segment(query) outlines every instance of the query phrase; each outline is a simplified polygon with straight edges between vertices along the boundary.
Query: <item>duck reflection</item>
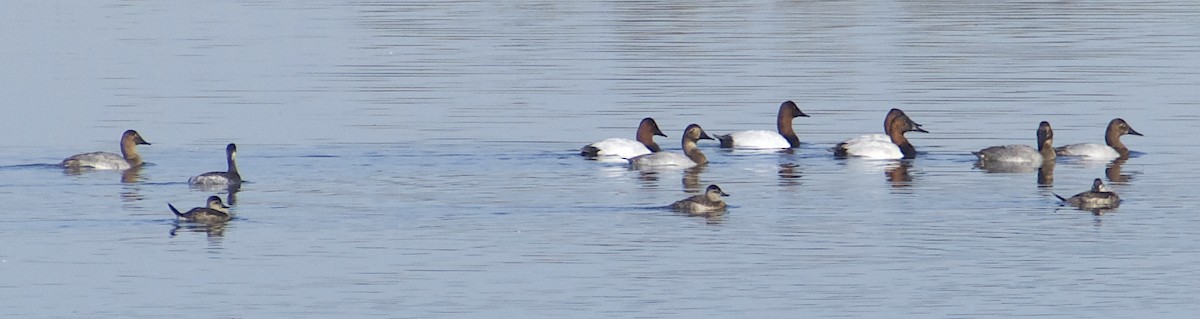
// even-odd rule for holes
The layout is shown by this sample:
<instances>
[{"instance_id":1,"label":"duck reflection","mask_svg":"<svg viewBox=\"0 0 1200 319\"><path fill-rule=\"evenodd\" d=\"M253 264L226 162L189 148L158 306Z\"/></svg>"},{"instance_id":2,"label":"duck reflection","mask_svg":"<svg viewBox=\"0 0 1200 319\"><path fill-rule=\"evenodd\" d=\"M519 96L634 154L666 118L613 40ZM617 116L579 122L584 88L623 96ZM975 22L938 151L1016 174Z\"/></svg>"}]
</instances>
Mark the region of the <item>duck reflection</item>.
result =
<instances>
[{"instance_id":1,"label":"duck reflection","mask_svg":"<svg viewBox=\"0 0 1200 319\"><path fill-rule=\"evenodd\" d=\"M173 223L173 227L169 232L169 237L173 238L177 236L179 232L190 233L203 233L210 238L218 238L223 237L226 225L225 223L206 224L182 221L176 221Z\"/></svg>"},{"instance_id":2,"label":"duck reflection","mask_svg":"<svg viewBox=\"0 0 1200 319\"><path fill-rule=\"evenodd\" d=\"M237 201L237 194L240 190L241 184L232 185L227 189L227 193L226 202L230 205L236 205Z\"/></svg>"},{"instance_id":3,"label":"duck reflection","mask_svg":"<svg viewBox=\"0 0 1200 319\"><path fill-rule=\"evenodd\" d=\"M1012 162L990 161L976 161L974 168L983 170L988 173L1028 173L1033 172L1039 169L1039 166L1028 162Z\"/></svg>"},{"instance_id":4,"label":"duck reflection","mask_svg":"<svg viewBox=\"0 0 1200 319\"><path fill-rule=\"evenodd\" d=\"M1039 187L1049 187L1053 186L1054 176L1054 171L1056 164L1054 161L1048 161L1043 163L1041 167L1039 167L1038 172L1037 180Z\"/></svg>"},{"instance_id":5,"label":"duck reflection","mask_svg":"<svg viewBox=\"0 0 1200 319\"><path fill-rule=\"evenodd\" d=\"M718 225L724 222L725 214L708 214L704 215L687 215L690 217L704 217L706 225Z\"/></svg>"},{"instance_id":6,"label":"duck reflection","mask_svg":"<svg viewBox=\"0 0 1200 319\"><path fill-rule=\"evenodd\" d=\"M225 202L231 205L236 205L237 201L237 194L240 190L242 183L226 185L202 185L192 184L188 187L192 189L205 192L209 192L221 194L226 194L226 198Z\"/></svg>"},{"instance_id":7,"label":"duck reflection","mask_svg":"<svg viewBox=\"0 0 1200 319\"><path fill-rule=\"evenodd\" d=\"M1037 181L1038 187L1049 187L1053 185L1054 175L1054 171L1056 164L1054 160L1049 160L1037 165L1033 165L1033 163L1019 163L992 161L985 162L976 160L974 168L983 170L987 173L1024 173L1037 172Z\"/></svg>"},{"instance_id":8,"label":"duck reflection","mask_svg":"<svg viewBox=\"0 0 1200 319\"><path fill-rule=\"evenodd\" d=\"M799 165L792 163L779 163L778 175L780 179L780 186L798 186L802 184L800 181L802 174L799 169Z\"/></svg>"},{"instance_id":9,"label":"duck reflection","mask_svg":"<svg viewBox=\"0 0 1200 319\"><path fill-rule=\"evenodd\" d=\"M911 161L907 160L902 160L890 164L885 167L885 172L886 180L890 183L892 187L899 188L908 187L912 186L912 178L909 173L909 169L911 166Z\"/></svg>"},{"instance_id":10,"label":"duck reflection","mask_svg":"<svg viewBox=\"0 0 1200 319\"><path fill-rule=\"evenodd\" d=\"M685 191L690 192L697 192L702 190L700 179L700 174L706 170L706 166L702 165L686 169L683 173L682 180L682 185Z\"/></svg>"},{"instance_id":11,"label":"duck reflection","mask_svg":"<svg viewBox=\"0 0 1200 319\"><path fill-rule=\"evenodd\" d=\"M145 199L141 192L142 182L144 178L141 173L143 166L138 166L122 171L121 174L121 181L123 185L120 196L122 201L126 203L131 203L143 200Z\"/></svg>"},{"instance_id":12,"label":"duck reflection","mask_svg":"<svg viewBox=\"0 0 1200 319\"><path fill-rule=\"evenodd\" d=\"M653 187L658 182L659 178L659 172L654 170L637 170L638 174L638 180L642 182L642 187Z\"/></svg>"},{"instance_id":13,"label":"duck reflection","mask_svg":"<svg viewBox=\"0 0 1200 319\"><path fill-rule=\"evenodd\" d=\"M121 173L121 182L127 184L137 183L143 181L141 174L143 166L138 166L126 170Z\"/></svg>"},{"instance_id":14,"label":"duck reflection","mask_svg":"<svg viewBox=\"0 0 1200 319\"><path fill-rule=\"evenodd\" d=\"M1107 164L1105 171L1106 178L1111 182L1116 183L1129 183L1132 179L1132 175L1128 174L1123 174L1122 169L1122 165L1127 161L1128 157L1122 157L1124 158L1119 158Z\"/></svg>"}]
</instances>

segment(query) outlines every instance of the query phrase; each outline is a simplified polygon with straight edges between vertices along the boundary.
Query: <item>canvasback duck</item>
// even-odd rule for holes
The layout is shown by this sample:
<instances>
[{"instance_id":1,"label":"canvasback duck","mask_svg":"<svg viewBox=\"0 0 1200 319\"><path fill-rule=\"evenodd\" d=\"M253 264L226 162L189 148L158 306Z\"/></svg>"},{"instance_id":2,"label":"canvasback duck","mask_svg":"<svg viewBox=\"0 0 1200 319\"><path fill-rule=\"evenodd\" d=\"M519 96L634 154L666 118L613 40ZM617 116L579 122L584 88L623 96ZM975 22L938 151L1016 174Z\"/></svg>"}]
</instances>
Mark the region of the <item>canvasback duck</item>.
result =
<instances>
[{"instance_id":1,"label":"canvasback duck","mask_svg":"<svg viewBox=\"0 0 1200 319\"><path fill-rule=\"evenodd\" d=\"M895 108L890 110L885 118L884 125L886 134L874 134L864 135L847 140L836 145L833 149L836 157L846 157L850 156L874 159L911 159L916 157L915 148L903 134L910 131L928 133L921 125L914 122L901 110Z\"/></svg>"},{"instance_id":2,"label":"canvasback duck","mask_svg":"<svg viewBox=\"0 0 1200 319\"><path fill-rule=\"evenodd\" d=\"M634 157L628 160L632 168L638 169L645 168L657 168L662 167L683 168L687 168L705 164L709 161L697 146L697 142L702 139L707 139L712 140L698 124L690 124L685 130L681 139L682 143L683 154L670 152L656 152Z\"/></svg>"},{"instance_id":3,"label":"canvasback duck","mask_svg":"<svg viewBox=\"0 0 1200 319\"><path fill-rule=\"evenodd\" d=\"M1031 167L1037 167L1041 166L1043 162L1055 160L1056 156L1053 146L1053 132L1049 123L1043 120L1039 125L1036 133L1038 144L1036 149L1027 145L1009 145L989 147L972 153L977 156L980 163L986 167L988 163L1011 164L1020 164L1027 165Z\"/></svg>"},{"instance_id":4,"label":"canvasback duck","mask_svg":"<svg viewBox=\"0 0 1200 319\"><path fill-rule=\"evenodd\" d=\"M1057 155L1064 156L1079 156L1100 159L1105 159L1128 158L1129 154L1129 149L1121 142L1120 137L1126 134L1144 136L1136 131L1121 118L1116 118L1111 120L1106 129L1105 139L1106 145L1091 143L1082 143L1063 146L1056 149Z\"/></svg>"},{"instance_id":5,"label":"canvasback duck","mask_svg":"<svg viewBox=\"0 0 1200 319\"><path fill-rule=\"evenodd\" d=\"M88 168L100 170L109 170L111 169L122 170L140 166L144 163L140 155L137 150L137 145L152 145L143 139L137 131L133 130L128 130L123 133L120 141L121 155L108 152L93 152L74 155L63 160L60 165L65 168L72 169L77 169Z\"/></svg>"},{"instance_id":6,"label":"canvasback duck","mask_svg":"<svg viewBox=\"0 0 1200 319\"><path fill-rule=\"evenodd\" d=\"M799 148L800 142L792 126L794 117L810 117L803 113L793 101L787 101L781 104L777 116L777 132L762 130L741 131L725 135L717 135L716 137L720 142L720 147L725 148L772 149Z\"/></svg>"},{"instance_id":7,"label":"canvasback duck","mask_svg":"<svg viewBox=\"0 0 1200 319\"><path fill-rule=\"evenodd\" d=\"M217 196L210 196L207 200L206 207L197 207L192 209L185 213L181 213L168 202L169 207L179 220L182 220L201 223L218 223L228 221L232 218L228 210L229 207L223 204L222 200Z\"/></svg>"},{"instance_id":8,"label":"canvasback duck","mask_svg":"<svg viewBox=\"0 0 1200 319\"><path fill-rule=\"evenodd\" d=\"M235 143L229 143L226 148L227 171L221 172L219 171L209 172L189 178L188 183L192 185L214 186L219 185L233 185L240 184L242 181L236 165L236 153L237 149Z\"/></svg>"},{"instance_id":9,"label":"canvasback duck","mask_svg":"<svg viewBox=\"0 0 1200 319\"><path fill-rule=\"evenodd\" d=\"M637 156L662 151L659 146L653 139L654 135L668 137L659 128L654 119L648 117L641 120L636 133L636 140L632 140L623 138L611 138L595 142L582 147L580 151L582 155L590 158L607 157L613 157L623 159L633 158Z\"/></svg>"},{"instance_id":10,"label":"canvasback duck","mask_svg":"<svg viewBox=\"0 0 1200 319\"><path fill-rule=\"evenodd\" d=\"M1069 198L1064 198L1054 193L1057 198L1069 205L1084 209L1113 208L1119 206L1120 199L1118 195L1102 183L1102 179L1096 178L1093 183L1091 190L1077 194Z\"/></svg>"},{"instance_id":11,"label":"canvasback duck","mask_svg":"<svg viewBox=\"0 0 1200 319\"><path fill-rule=\"evenodd\" d=\"M716 185L709 185L706 189L704 194L692 196L675 202L671 206L672 209L682 212L694 215L721 213L726 209L726 204L721 197L729 196L729 194L725 193Z\"/></svg>"}]
</instances>

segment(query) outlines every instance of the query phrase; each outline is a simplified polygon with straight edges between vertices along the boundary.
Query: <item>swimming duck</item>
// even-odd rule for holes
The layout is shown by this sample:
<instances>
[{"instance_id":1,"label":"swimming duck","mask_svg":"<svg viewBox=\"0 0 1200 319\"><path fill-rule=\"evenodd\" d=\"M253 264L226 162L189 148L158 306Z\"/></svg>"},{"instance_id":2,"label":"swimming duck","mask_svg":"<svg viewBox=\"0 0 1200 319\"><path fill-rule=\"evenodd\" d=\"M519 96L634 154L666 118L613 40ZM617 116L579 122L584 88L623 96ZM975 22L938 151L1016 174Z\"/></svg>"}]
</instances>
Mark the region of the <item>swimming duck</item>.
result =
<instances>
[{"instance_id":1,"label":"swimming duck","mask_svg":"<svg viewBox=\"0 0 1200 319\"><path fill-rule=\"evenodd\" d=\"M692 196L675 202L671 206L672 209L686 213L695 215L706 214L710 214L725 211L726 205L722 198L729 195L721 190L716 184L707 186L704 194Z\"/></svg>"},{"instance_id":2,"label":"swimming duck","mask_svg":"<svg viewBox=\"0 0 1200 319\"><path fill-rule=\"evenodd\" d=\"M662 151L659 146L653 139L654 135L668 137L659 128L654 119L648 117L641 120L636 133L635 140L631 140L623 138L611 138L595 142L582 147L580 151L582 155L590 158L609 157L614 157L622 159L626 159L642 155Z\"/></svg>"},{"instance_id":3,"label":"swimming duck","mask_svg":"<svg viewBox=\"0 0 1200 319\"><path fill-rule=\"evenodd\" d=\"M685 130L681 139L682 143L683 154L670 152L658 152L646 154L634 157L628 160L632 168L636 169L658 167L688 168L694 166L706 164L708 161L706 157L697 146L698 139L707 139L712 140L712 138L706 134L700 126L696 124L690 124Z\"/></svg>"},{"instance_id":4,"label":"swimming duck","mask_svg":"<svg viewBox=\"0 0 1200 319\"><path fill-rule=\"evenodd\" d=\"M840 157L854 156L872 159L911 159L916 157L915 148L903 134L910 131L929 133L920 126L922 125L913 122L902 110L894 108L889 111L884 122L886 134L874 134L864 135L847 140L836 145L833 149L835 156Z\"/></svg>"},{"instance_id":5,"label":"swimming duck","mask_svg":"<svg viewBox=\"0 0 1200 319\"><path fill-rule=\"evenodd\" d=\"M185 213L181 213L168 202L168 206L177 217L176 219L201 223L218 223L227 221L231 219L228 209L229 207L224 205L219 196L210 196L206 202L206 207L197 207L192 209Z\"/></svg>"},{"instance_id":6,"label":"swimming duck","mask_svg":"<svg viewBox=\"0 0 1200 319\"><path fill-rule=\"evenodd\" d=\"M189 184L194 185L203 185L207 186L224 185L233 185L240 184L242 180L236 166L236 145L233 143L229 143L226 148L227 171L223 172L216 171L214 172L209 172L189 178Z\"/></svg>"},{"instance_id":7,"label":"swimming duck","mask_svg":"<svg viewBox=\"0 0 1200 319\"><path fill-rule=\"evenodd\" d=\"M1109 188L1103 184L1102 179L1096 178L1093 183L1092 189L1088 191L1077 194L1069 198L1064 198L1054 193L1057 198L1069 205L1078 207L1082 209L1088 209L1111 208L1115 207L1119 204L1120 200L1119 196Z\"/></svg>"},{"instance_id":8,"label":"swimming duck","mask_svg":"<svg viewBox=\"0 0 1200 319\"><path fill-rule=\"evenodd\" d=\"M717 135L716 137L720 142L720 147L725 148L770 149L799 148L800 142L792 126L794 117L810 117L803 113L793 101L787 101L781 104L777 116L777 132L762 130L741 131L725 135Z\"/></svg>"},{"instance_id":9,"label":"swimming duck","mask_svg":"<svg viewBox=\"0 0 1200 319\"><path fill-rule=\"evenodd\" d=\"M1031 167L1037 167L1041 166L1043 162L1055 160L1056 156L1053 146L1053 132L1049 123L1043 120L1039 125L1036 135L1038 143L1037 150L1027 145L1009 145L988 147L977 152L971 152L977 156L980 163L985 166L989 163L1004 165L1005 164L1026 164Z\"/></svg>"},{"instance_id":10,"label":"swimming duck","mask_svg":"<svg viewBox=\"0 0 1200 319\"><path fill-rule=\"evenodd\" d=\"M123 170L135 167L140 166L144 163L137 149L136 145L152 145L143 139L137 131L133 130L127 130L122 134L120 145L122 154L120 155L108 152L94 152L78 154L74 155L63 160L60 165L65 168L72 169L77 169L88 168L100 170L108 170L112 169Z\"/></svg>"},{"instance_id":11,"label":"swimming duck","mask_svg":"<svg viewBox=\"0 0 1200 319\"><path fill-rule=\"evenodd\" d=\"M1127 134L1142 136L1142 134L1136 131L1121 118L1116 118L1111 120L1106 129L1105 139L1106 145L1091 143L1082 143L1063 146L1056 149L1057 155L1064 156L1079 156L1100 159L1128 158L1130 150L1120 141L1120 136Z\"/></svg>"}]
</instances>

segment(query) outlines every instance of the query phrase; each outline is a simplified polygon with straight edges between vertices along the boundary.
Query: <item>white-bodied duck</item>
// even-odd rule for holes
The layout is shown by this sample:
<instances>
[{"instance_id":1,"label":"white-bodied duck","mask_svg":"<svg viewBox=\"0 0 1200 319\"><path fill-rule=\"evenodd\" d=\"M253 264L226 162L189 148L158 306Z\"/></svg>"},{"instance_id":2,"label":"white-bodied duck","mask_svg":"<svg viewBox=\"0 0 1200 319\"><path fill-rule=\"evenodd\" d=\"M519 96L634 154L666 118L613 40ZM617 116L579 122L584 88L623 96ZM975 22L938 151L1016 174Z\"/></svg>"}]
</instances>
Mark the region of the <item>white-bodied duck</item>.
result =
<instances>
[{"instance_id":1,"label":"white-bodied duck","mask_svg":"<svg viewBox=\"0 0 1200 319\"><path fill-rule=\"evenodd\" d=\"M872 134L859 136L839 143L832 149L837 157L859 157L871 159L914 159L917 153L914 147L903 134L911 131L927 133L920 125L912 121L902 110L894 108L889 111L884 122L885 134Z\"/></svg>"},{"instance_id":2,"label":"white-bodied duck","mask_svg":"<svg viewBox=\"0 0 1200 319\"><path fill-rule=\"evenodd\" d=\"M725 135L717 135L716 137L720 142L720 148L765 149L774 149L797 148L801 145L793 126L793 119L797 117L810 117L803 113L793 101L786 101L781 104L776 118L777 131L755 130L741 131Z\"/></svg>"}]
</instances>

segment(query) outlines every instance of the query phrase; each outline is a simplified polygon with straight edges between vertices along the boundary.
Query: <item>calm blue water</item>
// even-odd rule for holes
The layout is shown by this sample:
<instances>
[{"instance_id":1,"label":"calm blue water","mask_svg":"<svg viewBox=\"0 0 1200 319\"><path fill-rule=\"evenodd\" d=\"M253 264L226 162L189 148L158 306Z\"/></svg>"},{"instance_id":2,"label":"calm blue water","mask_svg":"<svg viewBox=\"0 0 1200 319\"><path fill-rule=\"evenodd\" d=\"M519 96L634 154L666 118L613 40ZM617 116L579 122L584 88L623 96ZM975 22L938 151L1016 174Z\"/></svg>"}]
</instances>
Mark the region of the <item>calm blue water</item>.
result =
<instances>
[{"instance_id":1,"label":"calm blue water","mask_svg":"<svg viewBox=\"0 0 1200 319\"><path fill-rule=\"evenodd\" d=\"M0 317L400 317L404 318L589 317L1189 317L1199 311L1200 216L1195 215L1200 94L1200 3L1189 1L965 1L744 1L712 4L618 1L583 3L536 2L162 3L95 1L83 3L13 3L0 10L0 94L9 122L0 127L0 196L11 209L0 215ZM677 152L683 127L697 122L711 134L774 128L774 114L783 100L795 100L809 117L795 120L803 146L794 153L731 152L700 142L712 163L695 171L641 172L577 157L579 146L608 137L632 137L639 119L653 116L669 137L657 142ZM1103 141L1104 124L1119 116L1145 135L1124 137L1136 156L1121 164L1059 160L1050 185L1039 185L1037 173L988 173L973 167L972 151L998 144L1033 144L1038 121L1053 123L1057 145ZM909 163L837 160L825 149L848 137L881 131L883 115L897 106L932 133L908 135L922 155ZM152 145L139 148L150 165L136 171L71 174L49 166L76 152L117 150L117 139L125 129L137 129ZM1085 190L1099 176L1126 199L1119 209L1100 215L1058 206L1052 194L1069 195ZM238 142L240 171L249 182L234 194L188 188L187 177L224 168L223 149ZM717 218L688 217L660 208L715 183L731 194L728 214ZM165 204L192 208L214 193L234 203L236 219L219 228L176 222Z\"/></svg>"}]
</instances>

